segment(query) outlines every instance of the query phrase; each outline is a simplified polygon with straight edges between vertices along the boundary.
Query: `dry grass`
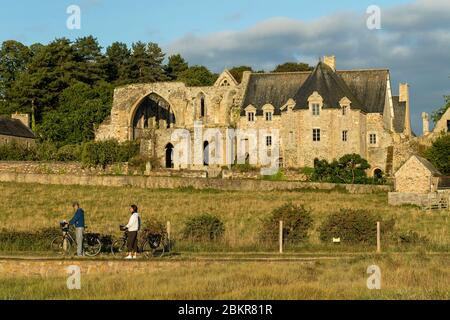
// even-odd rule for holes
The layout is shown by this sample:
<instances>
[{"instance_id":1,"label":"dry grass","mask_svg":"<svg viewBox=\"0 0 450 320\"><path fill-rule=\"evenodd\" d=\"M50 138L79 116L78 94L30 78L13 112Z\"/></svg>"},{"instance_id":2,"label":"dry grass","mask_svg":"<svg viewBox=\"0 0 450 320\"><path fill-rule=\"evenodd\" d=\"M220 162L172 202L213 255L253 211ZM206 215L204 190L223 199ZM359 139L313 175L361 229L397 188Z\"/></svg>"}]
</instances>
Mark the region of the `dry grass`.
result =
<instances>
[{"instance_id":1,"label":"dry grass","mask_svg":"<svg viewBox=\"0 0 450 320\"><path fill-rule=\"evenodd\" d=\"M168 266L162 270L143 274L83 275L81 281L83 288L79 291L69 291L66 287L66 278L14 277L1 276L0 299L186 299L255 299L259 300L292 299L441 299L448 300L450 296L450 262L448 257L416 255L410 256L391 256L358 258L350 260L324 261L303 263L297 262L216 262L196 264L192 263L175 269ZM382 290L368 290L366 286L368 276L366 272L368 265L377 264L382 272Z\"/></svg>"},{"instance_id":2,"label":"dry grass","mask_svg":"<svg viewBox=\"0 0 450 320\"><path fill-rule=\"evenodd\" d=\"M128 221L128 206L133 202L139 206L143 221L153 219L164 221L171 221L174 235L179 234L186 218L203 213L210 213L218 216L224 221L226 230L225 239L227 249L237 249L256 246L261 222L271 211L289 201L295 204L302 204L313 211L316 228L325 216L341 208L370 209L386 218L395 217L398 229L405 231L412 230L428 237L432 243L437 244L447 250L450 244L450 224L448 212L440 212L426 213L415 207L409 206L395 208L387 205L387 194L360 194L356 195L337 192L306 191L302 192L232 192L208 190L203 191L187 190L150 190L134 188L64 186L0 183L0 206L2 210L0 216L0 226L10 230L36 230L58 225L59 220L70 218L72 214L71 203L75 199L80 201L87 214L87 223L91 231L119 235L118 225ZM312 245L319 243L317 231L313 231L311 238Z\"/></svg>"}]
</instances>

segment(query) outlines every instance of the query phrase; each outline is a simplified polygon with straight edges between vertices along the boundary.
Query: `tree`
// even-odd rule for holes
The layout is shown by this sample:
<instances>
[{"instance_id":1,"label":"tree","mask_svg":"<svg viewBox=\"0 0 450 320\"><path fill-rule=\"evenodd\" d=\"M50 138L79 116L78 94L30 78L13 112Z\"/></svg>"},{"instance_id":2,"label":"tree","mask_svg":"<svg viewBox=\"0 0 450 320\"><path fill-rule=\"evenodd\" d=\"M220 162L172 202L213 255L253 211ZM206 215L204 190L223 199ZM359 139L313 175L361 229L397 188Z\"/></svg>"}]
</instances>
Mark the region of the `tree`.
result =
<instances>
[{"instance_id":1,"label":"tree","mask_svg":"<svg viewBox=\"0 0 450 320\"><path fill-rule=\"evenodd\" d=\"M8 114L13 112L11 105L9 102L11 93L10 91L13 84L18 78L21 73L25 71L32 56L31 50L26 46L19 42L10 40L3 42L0 51L0 114Z\"/></svg>"},{"instance_id":2,"label":"tree","mask_svg":"<svg viewBox=\"0 0 450 320\"><path fill-rule=\"evenodd\" d=\"M127 67L130 63L130 59L131 53L126 44L119 42L115 42L107 48L106 53L107 64L106 67L106 76L108 82L114 82L120 84L126 83L130 80L130 76L127 72Z\"/></svg>"},{"instance_id":3,"label":"tree","mask_svg":"<svg viewBox=\"0 0 450 320\"><path fill-rule=\"evenodd\" d=\"M105 71L107 60L102 54L101 49L102 49L96 38L89 36L87 37L79 38L74 42L72 46L77 64L76 73L76 77L78 80L92 85L97 82L106 79L106 73Z\"/></svg>"},{"instance_id":4,"label":"tree","mask_svg":"<svg viewBox=\"0 0 450 320\"><path fill-rule=\"evenodd\" d=\"M310 71L314 68L305 63L299 62L301 63L291 62L287 62L285 63L277 66L272 72L276 73L283 72L293 72L306 71Z\"/></svg>"},{"instance_id":5,"label":"tree","mask_svg":"<svg viewBox=\"0 0 450 320\"><path fill-rule=\"evenodd\" d=\"M188 64L184 58L179 54L175 54L177 55L173 55L168 58L168 63L165 69L166 72L168 77L172 80L177 80L181 73L185 71L189 68Z\"/></svg>"},{"instance_id":6,"label":"tree","mask_svg":"<svg viewBox=\"0 0 450 320\"><path fill-rule=\"evenodd\" d=\"M213 73L203 66L193 66L188 68L188 69L181 73L178 80L184 82L188 86L210 86L214 84L218 77L218 75Z\"/></svg>"},{"instance_id":7,"label":"tree","mask_svg":"<svg viewBox=\"0 0 450 320\"><path fill-rule=\"evenodd\" d=\"M236 81L240 83L242 80L243 73L246 71L250 71L253 72L253 71L252 67L246 66L241 66L237 67L234 67L229 70L229 71Z\"/></svg>"},{"instance_id":8,"label":"tree","mask_svg":"<svg viewBox=\"0 0 450 320\"><path fill-rule=\"evenodd\" d=\"M74 144L89 141L94 139L94 130L95 126L101 123L110 114L112 103L112 94L113 86L101 81L96 87L92 87L79 81L62 91L59 97L59 106L58 110L51 111L44 114L42 121L37 130L42 139L50 141L59 145Z\"/></svg>"},{"instance_id":9,"label":"tree","mask_svg":"<svg viewBox=\"0 0 450 320\"><path fill-rule=\"evenodd\" d=\"M445 105L432 113L432 119L434 123L437 123L448 109L450 108L450 95L448 96L444 96L446 103Z\"/></svg>"},{"instance_id":10,"label":"tree","mask_svg":"<svg viewBox=\"0 0 450 320\"><path fill-rule=\"evenodd\" d=\"M46 46L40 48L32 58L28 66L13 83L11 90L10 102L16 111L20 111L31 112L32 120L32 128L35 129L36 119L40 120L43 112L57 109L59 94L72 83L76 81L76 72L77 62L75 58L75 53L70 41L65 38L57 39Z\"/></svg>"},{"instance_id":11,"label":"tree","mask_svg":"<svg viewBox=\"0 0 450 320\"><path fill-rule=\"evenodd\" d=\"M127 66L127 70L131 83L150 82L164 81L168 79L165 73L162 63L165 56L160 47L155 43L146 44L142 42L137 42L132 45L132 52L129 65Z\"/></svg>"},{"instance_id":12,"label":"tree","mask_svg":"<svg viewBox=\"0 0 450 320\"><path fill-rule=\"evenodd\" d=\"M432 145L429 149L425 151L425 155L428 160L444 175L450 175L450 134L448 133L442 135L435 140Z\"/></svg>"}]
</instances>

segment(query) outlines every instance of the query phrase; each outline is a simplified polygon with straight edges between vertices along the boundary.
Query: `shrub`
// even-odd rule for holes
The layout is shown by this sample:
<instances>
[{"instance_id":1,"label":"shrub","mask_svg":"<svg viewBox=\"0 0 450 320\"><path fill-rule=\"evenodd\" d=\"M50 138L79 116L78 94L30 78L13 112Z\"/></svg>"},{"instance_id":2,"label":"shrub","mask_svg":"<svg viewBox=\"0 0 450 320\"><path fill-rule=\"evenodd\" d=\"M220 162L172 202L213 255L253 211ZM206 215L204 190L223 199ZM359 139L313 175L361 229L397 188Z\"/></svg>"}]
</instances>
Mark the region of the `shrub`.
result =
<instances>
[{"instance_id":1,"label":"shrub","mask_svg":"<svg viewBox=\"0 0 450 320\"><path fill-rule=\"evenodd\" d=\"M425 156L442 174L446 175L450 175L450 134L444 134L437 138L429 149L425 151Z\"/></svg>"},{"instance_id":2,"label":"shrub","mask_svg":"<svg viewBox=\"0 0 450 320\"><path fill-rule=\"evenodd\" d=\"M5 161L22 161L35 160L36 156L36 151L34 147L27 147L26 145L22 144L12 141L12 142L0 145L0 160Z\"/></svg>"},{"instance_id":3,"label":"shrub","mask_svg":"<svg viewBox=\"0 0 450 320\"><path fill-rule=\"evenodd\" d=\"M263 224L262 232L260 238L267 241L277 241L279 234L279 221L283 221L283 233L284 241L288 243L295 243L307 240L309 236L309 232L313 225L313 220L310 212L303 206L296 206L291 203L287 203L281 207L274 210L271 215Z\"/></svg>"},{"instance_id":4,"label":"shrub","mask_svg":"<svg viewBox=\"0 0 450 320\"><path fill-rule=\"evenodd\" d=\"M366 210L348 209L342 209L338 212L330 215L325 220L319 228L320 239L325 242L331 242L333 238L340 238L342 243L355 244L360 243L375 244L377 231L376 228L376 224L378 221L382 223L381 233L384 234L391 232L395 223L394 219L383 222L380 216Z\"/></svg>"},{"instance_id":5,"label":"shrub","mask_svg":"<svg viewBox=\"0 0 450 320\"><path fill-rule=\"evenodd\" d=\"M38 144L37 143L36 152L36 156L37 160L42 161L52 161L56 160L58 149L55 144L54 144L50 142L42 142Z\"/></svg>"},{"instance_id":6,"label":"shrub","mask_svg":"<svg viewBox=\"0 0 450 320\"><path fill-rule=\"evenodd\" d=\"M81 161L82 146L80 145L65 145L58 149L57 153L56 154L55 160L64 162L71 161Z\"/></svg>"},{"instance_id":7,"label":"shrub","mask_svg":"<svg viewBox=\"0 0 450 320\"><path fill-rule=\"evenodd\" d=\"M217 240L222 237L225 230L223 222L217 217L209 214L204 214L199 216L193 217L186 221L183 232L183 238L193 241L213 241Z\"/></svg>"},{"instance_id":8,"label":"shrub","mask_svg":"<svg viewBox=\"0 0 450 320\"><path fill-rule=\"evenodd\" d=\"M136 156L139 152L139 145L135 142L128 142L120 144L115 140L108 140L104 141L100 141L96 142L93 141L84 143L83 148L81 154L81 160L83 165L92 167L99 166L104 168L108 165L117 162L125 162Z\"/></svg>"}]
</instances>

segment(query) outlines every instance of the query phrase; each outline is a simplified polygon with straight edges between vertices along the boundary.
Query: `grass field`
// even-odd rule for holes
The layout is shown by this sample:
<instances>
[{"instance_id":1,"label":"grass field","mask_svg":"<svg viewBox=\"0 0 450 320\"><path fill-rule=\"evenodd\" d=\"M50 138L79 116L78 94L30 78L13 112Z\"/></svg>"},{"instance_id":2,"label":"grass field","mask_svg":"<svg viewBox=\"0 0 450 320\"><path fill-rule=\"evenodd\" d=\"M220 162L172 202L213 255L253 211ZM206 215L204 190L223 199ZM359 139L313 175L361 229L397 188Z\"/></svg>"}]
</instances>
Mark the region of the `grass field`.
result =
<instances>
[{"instance_id":1,"label":"grass field","mask_svg":"<svg viewBox=\"0 0 450 320\"><path fill-rule=\"evenodd\" d=\"M337 191L327 192L316 191L270 192L225 192L213 190L149 190L133 188L64 186L0 183L0 224L5 231L36 231L50 227L57 227L60 220L70 218L72 214L71 202L78 199L85 210L89 230L119 236L118 225L129 220L128 206L133 203L138 204L144 224L147 220L171 221L173 238L178 239L187 218L204 213L218 215L225 224L224 240L213 245L176 242L175 249L178 253L175 257L166 257L165 268L143 274L136 272L122 272L118 274L91 274L82 276L82 291L69 291L66 287L66 278L54 276L47 278L0 273L0 299L262 299L450 299L450 229L449 212L425 212L413 206L388 207L386 194L349 194ZM413 246L383 245L384 256L370 255L374 247L325 245L319 241L317 228L325 217L341 208L367 209L381 214L383 218L395 218L397 231L414 231L428 238L430 243ZM307 244L286 248L289 256L341 257L335 260L303 261L244 261L249 257L254 258L263 257L262 252L276 251L276 243L271 247L263 246L258 241L263 219L274 209L288 202L304 205L312 211L315 227ZM382 270L382 290L367 290L367 266L377 264ZM172 259L181 259L183 266L174 267ZM233 260L216 259L229 252ZM199 262L198 258L207 255L211 260ZM2 255L14 253L3 249ZM442 254L426 254L432 251Z\"/></svg>"},{"instance_id":2,"label":"grass field","mask_svg":"<svg viewBox=\"0 0 450 320\"><path fill-rule=\"evenodd\" d=\"M259 300L296 299L439 299L448 300L450 296L450 261L448 257L428 256L420 255L390 255L379 257L366 256L347 260L304 262L217 262L200 263L191 262L173 265L168 261L166 266L159 270L150 270L144 274L138 273L101 274L81 275L81 290L68 290L66 286L66 278L60 277L41 278L35 277L0 276L0 299L176 299L255 299ZM375 263L381 270L381 290L369 290L366 285L368 277L367 268Z\"/></svg>"},{"instance_id":3,"label":"grass field","mask_svg":"<svg viewBox=\"0 0 450 320\"><path fill-rule=\"evenodd\" d=\"M258 251L259 245L258 241L262 220L269 215L272 210L290 201L296 204L303 204L313 212L314 226L309 243L296 249L309 251L328 250L336 250L336 247L326 246L320 243L316 229L327 215L341 208L367 209L379 213L385 218L394 217L396 221L396 228L401 231L415 231L428 238L430 242L424 250L439 251L448 251L450 247L450 227L449 212L438 211L429 213L412 206L394 207L387 206L387 194L349 194L337 191L329 192L318 191L288 192L284 191L256 192L231 192L211 190L150 190L133 188L66 186L0 183L0 206L2 211L0 215L0 224L3 229L18 231L31 231L51 227L57 227L60 220L70 218L72 214L71 201L79 200L86 212L87 223L90 231L119 235L118 225L128 222L128 206L133 203L138 204L144 224L148 220L170 221L172 225L172 234L176 240L187 218L198 214L209 213L219 216L225 222L225 234L223 242L218 246L205 249L230 251ZM190 245L189 250L205 250L204 246ZM355 251L355 248L340 247L339 250Z\"/></svg>"}]
</instances>

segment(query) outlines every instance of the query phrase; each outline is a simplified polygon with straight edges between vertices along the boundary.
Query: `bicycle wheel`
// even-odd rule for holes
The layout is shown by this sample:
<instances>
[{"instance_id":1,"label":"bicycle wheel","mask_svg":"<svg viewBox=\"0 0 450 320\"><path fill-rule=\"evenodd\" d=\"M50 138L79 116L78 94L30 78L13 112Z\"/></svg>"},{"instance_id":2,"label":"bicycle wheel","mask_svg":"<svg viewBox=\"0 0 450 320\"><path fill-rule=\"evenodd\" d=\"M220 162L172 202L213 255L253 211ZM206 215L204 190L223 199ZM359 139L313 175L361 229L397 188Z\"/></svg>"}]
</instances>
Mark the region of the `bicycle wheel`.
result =
<instances>
[{"instance_id":1,"label":"bicycle wheel","mask_svg":"<svg viewBox=\"0 0 450 320\"><path fill-rule=\"evenodd\" d=\"M142 253L144 257L148 259L153 258L158 258L163 256L165 252L165 247L162 242L160 242L156 243L148 240L146 240L142 246Z\"/></svg>"},{"instance_id":2,"label":"bicycle wheel","mask_svg":"<svg viewBox=\"0 0 450 320\"><path fill-rule=\"evenodd\" d=\"M111 246L111 251L112 255L117 256L124 256L127 252L127 246L126 241L122 240L124 239L120 239L114 241Z\"/></svg>"},{"instance_id":3,"label":"bicycle wheel","mask_svg":"<svg viewBox=\"0 0 450 320\"><path fill-rule=\"evenodd\" d=\"M102 248L102 244L100 240L101 239L96 238L95 241L94 239L92 244L85 243L88 241L85 241L84 248L84 252L86 256L93 257L97 256L101 252Z\"/></svg>"},{"instance_id":4,"label":"bicycle wheel","mask_svg":"<svg viewBox=\"0 0 450 320\"><path fill-rule=\"evenodd\" d=\"M54 252L61 255L67 255L70 253L72 245L70 240L69 239L62 236L58 236L52 240L50 248Z\"/></svg>"}]
</instances>

